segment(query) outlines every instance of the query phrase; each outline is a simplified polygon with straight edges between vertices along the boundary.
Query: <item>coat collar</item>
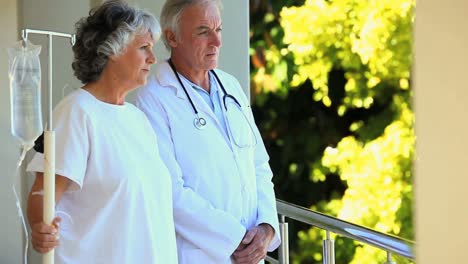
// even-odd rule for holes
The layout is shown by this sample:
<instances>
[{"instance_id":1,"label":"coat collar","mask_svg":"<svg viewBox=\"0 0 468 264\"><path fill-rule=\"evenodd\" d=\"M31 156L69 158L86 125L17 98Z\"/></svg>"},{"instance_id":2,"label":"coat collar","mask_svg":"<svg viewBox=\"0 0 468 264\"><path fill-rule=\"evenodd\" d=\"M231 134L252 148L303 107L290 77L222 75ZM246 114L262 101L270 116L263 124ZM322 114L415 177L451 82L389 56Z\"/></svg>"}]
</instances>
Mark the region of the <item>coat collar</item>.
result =
<instances>
[{"instance_id":1,"label":"coat collar","mask_svg":"<svg viewBox=\"0 0 468 264\"><path fill-rule=\"evenodd\" d=\"M186 97L185 93L180 85L178 80L169 64L167 60L163 60L165 61L159 63L154 67L156 68L155 72L155 76L159 83L163 86L170 86L176 89L176 96L182 99L185 99ZM220 73L220 72L215 69L214 70L218 75L221 81L223 79ZM188 91L190 96L193 94ZM215 81L219 86L219 82L218 84L215 78ZM190 87L185 87L188 89L188 88L193 89ZM222 90L218 91L222 93Z\"/></svg>"},{"instance_id":2,"label":"coat collar","mask_svg":"<svg viewBox=\"0 0 468 264\"><path fill-rule=\"evenodd\" d=\"M180 99L189 101L182 87L169 64L167 61L163 61L163 62L156 64L155 77L161 86L171 89L175 91L175 95ZM232 144L230 142L229 135L226 134L222 126L214 113L210 107L197 92L182 79L182 83L183 82L192 101L196 108L202 116L210 118L220 132L223 136L227 144L232 148ZM221 103L221 107L224 109L223 101L222 99L224 94L222 90L218 87L218 93L217 95ZM220 81L224 83L222 74L218 71L215 70L219 77ZM225 89L229 91L228 85L224 85ZM219 84L214 77L214 82L219 86ZM227 118L225 122L228 122Z\"/></svg>"},{"instance_id":3,"label":"coat collar","mask_svg":"<svg viewBox=\"0 0 468 264\"><path fill-rule=\"evenodd\" d=\"M174 73L168 62L166 60L156 65L155 76L160 85L164 87L170 88L174 90L177 97L184 100L188 100L187 96L185 92ZM196 108L199 112L203 112L203 115L209 116L218 124L218 120L212 110L195 90L190 86L181 78L182 81L192 101Z\"/></svg>"},{"instance_id":4,"label":"coat collar","mask_svg":"<svg viewBox=\"0 0 468 264\"><path fill-rule=\"evenodd\" d=\"M165 87L169 86L173 88L174 88L177 97L183 99L187 98L186 97L186 96L176 77L169 64L166 60L162 62L157 64L156 67L155 76L161 86L165 86Z\"/></svg>"}]
</instances>

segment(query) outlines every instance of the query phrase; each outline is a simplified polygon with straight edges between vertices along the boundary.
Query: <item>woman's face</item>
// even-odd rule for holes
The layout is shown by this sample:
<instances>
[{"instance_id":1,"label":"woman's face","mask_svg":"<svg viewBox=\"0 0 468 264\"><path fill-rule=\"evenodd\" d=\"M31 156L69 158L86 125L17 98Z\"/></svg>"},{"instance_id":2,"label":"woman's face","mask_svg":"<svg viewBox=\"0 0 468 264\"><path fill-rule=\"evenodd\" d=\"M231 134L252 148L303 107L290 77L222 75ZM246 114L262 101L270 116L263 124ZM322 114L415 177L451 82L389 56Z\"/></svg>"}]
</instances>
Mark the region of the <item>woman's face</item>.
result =
<instances>
[{"instance_id":1,"label":"woman's face","mask_svg":"<svg viewBox=\"0 0 468 264\"><path fill-rule=\"evenodd\" d=\"M112 65L112 76L121 83L133 89L146 84L147 78L149 74L151 64L156 63L156 58L152 50L153 46L153 39L151 34L148 31L147 33L138 35L135 36L134 40L129 43L122 54L118 56L112 56L109 61Z\"/></svg>"}]
</instances>

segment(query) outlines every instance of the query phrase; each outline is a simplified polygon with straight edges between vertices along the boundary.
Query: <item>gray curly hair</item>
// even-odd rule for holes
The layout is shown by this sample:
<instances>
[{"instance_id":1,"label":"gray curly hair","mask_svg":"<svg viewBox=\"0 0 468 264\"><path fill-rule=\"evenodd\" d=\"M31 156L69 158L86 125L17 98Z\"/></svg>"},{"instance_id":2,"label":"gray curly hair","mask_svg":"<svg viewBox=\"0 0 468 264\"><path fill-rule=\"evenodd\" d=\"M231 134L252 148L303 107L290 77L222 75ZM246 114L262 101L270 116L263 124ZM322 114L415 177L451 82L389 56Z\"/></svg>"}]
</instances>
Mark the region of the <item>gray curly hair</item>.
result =
<instances>
[{"instance_id":1,"label":"gray curly hair","mask_svg":"<svg viewBox=\"0 0 468 264\"><path fill-rule=\"evenodd\" d=\"M105 2L96 8L90 10L89 16L81 19L76 23L76 42L73 47L74 59L72 66L75 76L84 84L97 81L106 65L110 56L122 54L129 43L133 40L136 35L143 34L150 32L155 40L159 39L161 32L160 25L154 16L148 12L129 5L126 2L118 0L111 0Z\"/></svg>"},{"instance_id":2,"label":"gray curly hair","mask_svg":"<svg viewBox=\"0 0 468 264\"><path fill-rule=\"evenodd\" d=\"M169 30L175 33L178 39L179 23L181 14L183 10L187 7L192 5L196 5L200 4L201 5L210 3L214 3L218 8L221 12L223 6L220 0L167 0L164 5L162 9L160 19L161 23L162 31ZM162 39L167 49L170 50L170 46L164 34L163 33Z\"/></svg>"}]
</instances>

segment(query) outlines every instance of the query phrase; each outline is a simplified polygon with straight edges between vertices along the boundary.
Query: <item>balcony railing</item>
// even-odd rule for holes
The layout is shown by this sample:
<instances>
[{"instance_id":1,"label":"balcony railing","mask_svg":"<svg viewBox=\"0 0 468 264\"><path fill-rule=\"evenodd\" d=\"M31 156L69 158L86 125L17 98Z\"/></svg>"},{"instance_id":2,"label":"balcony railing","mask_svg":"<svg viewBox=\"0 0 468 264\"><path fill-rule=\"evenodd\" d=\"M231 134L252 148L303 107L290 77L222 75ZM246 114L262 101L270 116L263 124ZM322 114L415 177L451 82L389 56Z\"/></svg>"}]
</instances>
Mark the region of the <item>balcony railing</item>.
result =
<instances>
[{"instance_id":1,"label":"balcony railing","mask_svg":"<svg viewBox=\"0 0 468 264\"><path fill-rule=\"evenodd\" d=\"M357 225L302 207L279 200L277 200L277 208L280 219L280 232L282 243L278 250L278 259L267 256L266 260L270 263L289 264L288 226L286 218L293 219L321 229L326 230L326 237L323 241L323 264L335 264L334 251L334 241L330 238L330 234L333 233L379 248L387 252L387 261L383 264L396 264L392 259L392 253L414 261L414 257L413 253L414 243L404 239L386 234L364 227Z\"/></svg>"}]
</instances>

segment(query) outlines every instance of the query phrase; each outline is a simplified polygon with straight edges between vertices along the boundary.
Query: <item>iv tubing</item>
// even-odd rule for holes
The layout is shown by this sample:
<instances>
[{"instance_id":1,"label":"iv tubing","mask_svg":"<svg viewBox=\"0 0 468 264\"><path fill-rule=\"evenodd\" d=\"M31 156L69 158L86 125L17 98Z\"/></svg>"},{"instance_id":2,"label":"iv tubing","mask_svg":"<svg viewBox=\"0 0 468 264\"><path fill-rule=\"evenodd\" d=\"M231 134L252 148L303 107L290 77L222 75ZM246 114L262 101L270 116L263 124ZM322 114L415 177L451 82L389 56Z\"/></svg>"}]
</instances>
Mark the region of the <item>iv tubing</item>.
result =
<instances>
[{"instance_id":1,"label":"iv tubing","mask_svg":"<svg viewBox=\"0 0 468 264\"><path fill-rule=\"evenodd\" d=\"M23 230L25 234L25 240L24 259L24 263L27 264L28 262L28 255L29 237L28 230L26 224L25 218L23 213L19 197L17 193L15 188L15 184L13 182L12 188L16 201L16 205L18 213L19 216L22 222ZM16 172L16 176L17 175L27 152L34 146L30 145L23 145L23 149L19 160L17 164Z\"/></svg>"}]
</instances>

